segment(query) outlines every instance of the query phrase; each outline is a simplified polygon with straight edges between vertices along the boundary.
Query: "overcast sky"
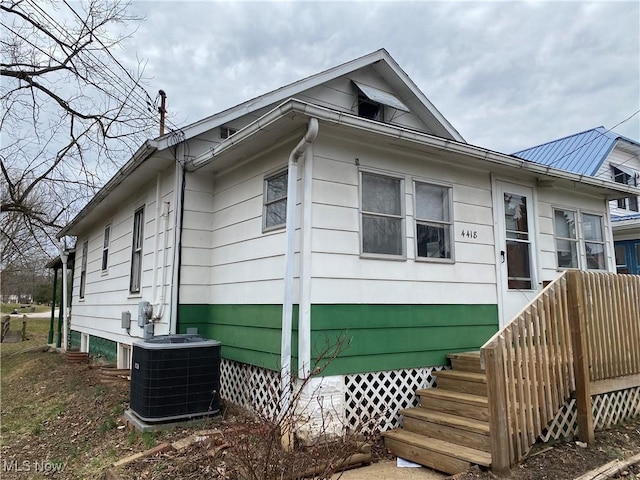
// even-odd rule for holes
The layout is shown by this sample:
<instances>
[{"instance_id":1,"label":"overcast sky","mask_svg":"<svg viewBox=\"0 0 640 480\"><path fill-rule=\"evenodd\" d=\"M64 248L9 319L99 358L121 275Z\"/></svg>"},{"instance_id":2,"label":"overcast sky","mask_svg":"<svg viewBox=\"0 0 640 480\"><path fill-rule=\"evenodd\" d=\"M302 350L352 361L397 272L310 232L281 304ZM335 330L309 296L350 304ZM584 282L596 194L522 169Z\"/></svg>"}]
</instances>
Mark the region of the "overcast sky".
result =
<instances>
[{"instance_id":1,"label":"overcast sky","mask_svg":"<svg viewBox=\"0 0 640 480\"><path fill-rule=\"evenodd\" d=\"M632 116L613 130L635 140L640 140L640 26L640 2L397 2L187 2L135 1L132 12L147 17L124 50L114 53L130 65L136 57L147 60L146 73L150 79L149 93L153 98L159 88L166 90L172 122L185 125L286 84L385 47L416 84L469 143L507 153L601 125L610 128Z\"/></svg>"}]
</instances>

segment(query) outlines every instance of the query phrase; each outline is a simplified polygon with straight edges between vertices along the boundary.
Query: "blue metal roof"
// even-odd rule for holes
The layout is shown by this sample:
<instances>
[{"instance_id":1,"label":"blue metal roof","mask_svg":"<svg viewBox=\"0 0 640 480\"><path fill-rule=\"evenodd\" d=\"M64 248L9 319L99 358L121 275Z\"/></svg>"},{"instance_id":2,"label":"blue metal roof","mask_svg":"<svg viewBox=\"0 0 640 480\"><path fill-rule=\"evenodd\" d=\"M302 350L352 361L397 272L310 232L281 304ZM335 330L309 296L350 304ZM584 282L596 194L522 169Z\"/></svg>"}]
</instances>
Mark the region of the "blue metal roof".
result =
<instances>
[{"instance_id":1,"label":"blue metal roof","mask_svg":"<svg viewBox=\"0 0 640 480\"><path fill-rule=\"evenodd\" d=\"M578 133L517 152L513 155L529 161L575 173L592 176L596 174L598 170L613 148L619 138L627 139L614 132L608 131L602 126Z\"/></svg>"},{"instance_id":2,"label":"blue metal roof","mask_svg":"<svg viewBox=\"0 0 640 480\"><path fill-rule=\"evenodd\" d=\"M633 213L635 214L631 214L619 216L611 216L611 221L614 222L630 220L636 219L640 219L640 213Z\"/></svg>"}]
</instances>

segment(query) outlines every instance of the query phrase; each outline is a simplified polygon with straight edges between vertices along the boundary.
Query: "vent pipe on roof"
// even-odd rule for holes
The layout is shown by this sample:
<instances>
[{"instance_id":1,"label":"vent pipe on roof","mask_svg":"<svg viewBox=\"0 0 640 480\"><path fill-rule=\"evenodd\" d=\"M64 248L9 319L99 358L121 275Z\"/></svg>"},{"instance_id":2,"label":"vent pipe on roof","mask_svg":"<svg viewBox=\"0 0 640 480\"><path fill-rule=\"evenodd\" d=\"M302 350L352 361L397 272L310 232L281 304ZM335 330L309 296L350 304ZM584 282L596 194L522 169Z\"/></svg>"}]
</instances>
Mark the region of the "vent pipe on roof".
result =
<instances>
[{"instance_id":1,"label":"vent pipe on roof","mask_svg":"<svg viewBox=\"0 0 640 480\"><path fill-rule=\"evenodd\" d=\"M284 299L282 317L281 346L281 384L280 419L289 413L291 398L291 345L294 280L294 264L296 220L295 215L297 200L297 172L298 160L304 153L309 145L313 143L317 136L319 128L319 124L317 118L311 118L305 135L294 148L289 157L288 170L286 218L286 239L284 285ZM283 432L283 446L288 447L291 432Z\"/></svg>"}]
</instances>

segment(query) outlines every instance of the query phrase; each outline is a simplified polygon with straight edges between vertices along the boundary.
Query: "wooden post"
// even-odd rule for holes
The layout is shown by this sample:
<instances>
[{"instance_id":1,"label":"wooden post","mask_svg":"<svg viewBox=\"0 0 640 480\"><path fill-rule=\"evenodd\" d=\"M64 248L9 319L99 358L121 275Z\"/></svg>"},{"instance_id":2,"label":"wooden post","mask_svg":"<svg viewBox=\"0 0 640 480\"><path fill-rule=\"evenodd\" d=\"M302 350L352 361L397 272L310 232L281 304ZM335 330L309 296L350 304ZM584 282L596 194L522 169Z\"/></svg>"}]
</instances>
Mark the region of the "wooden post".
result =
<instances>
[{"instance_id":1,"label":"wooden post","mask_svg":"<svg viewBox=\"0 0 640 480\"><path fill-rule=\"evenodd\" d=\"M578 431L578 437L582 441L592 445L595 439L591 401L588 349L585 315L585 295L582 276L585 273L575 270L567 271L568 302L569 318L573 348L573 355L575 376Z\"/></svg>"},{"instance_id":2,"label":"wooden post","mask_svg":"<svg viewBox=\"0 0 640 480\"><path fill-rule=\"evenodd\" d=\"M22 341L26 341L26 334L27 316L25 315L23 315L22 323L21 340Z\"/></svg>"},{"instance_id":3,"label":"wooden post","mask_svg":"<svg viewBox=\"0 0 640 480\"><path fill-rule=\"evenodd\" d=\"M489 409L489 420L491 451L491 470L498 475L504 475L508 473L511 467L510 428L506 398L507 392L502 347L500 343L483 350L487 380L487 393Z\"/></svg>"}]
</instances>

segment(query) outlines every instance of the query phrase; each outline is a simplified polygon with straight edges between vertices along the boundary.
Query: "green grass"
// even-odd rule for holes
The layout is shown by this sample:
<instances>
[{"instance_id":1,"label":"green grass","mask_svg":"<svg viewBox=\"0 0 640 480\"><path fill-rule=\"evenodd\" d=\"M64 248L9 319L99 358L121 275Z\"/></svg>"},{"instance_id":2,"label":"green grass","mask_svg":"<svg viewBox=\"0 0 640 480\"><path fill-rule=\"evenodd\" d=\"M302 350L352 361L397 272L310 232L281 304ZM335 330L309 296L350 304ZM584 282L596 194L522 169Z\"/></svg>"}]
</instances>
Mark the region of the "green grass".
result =
<instances>
[{"instance_id":1,"label":"green grass","mask_svg":"<svg viewBox=\"0 0 640 480\"><path fill-rule=\"evenodd\" d=\"M52 307L45 305L40 305L32 304L25 308L20 308L26 304L4 303L0 303L0 312L4 314L8 314L12 313L14 309L17 310L18 314L26 314L33 313L50 312ZM34 312L31 311L34 309Z\"/></svg>"}]
</instances>

